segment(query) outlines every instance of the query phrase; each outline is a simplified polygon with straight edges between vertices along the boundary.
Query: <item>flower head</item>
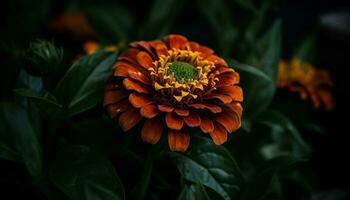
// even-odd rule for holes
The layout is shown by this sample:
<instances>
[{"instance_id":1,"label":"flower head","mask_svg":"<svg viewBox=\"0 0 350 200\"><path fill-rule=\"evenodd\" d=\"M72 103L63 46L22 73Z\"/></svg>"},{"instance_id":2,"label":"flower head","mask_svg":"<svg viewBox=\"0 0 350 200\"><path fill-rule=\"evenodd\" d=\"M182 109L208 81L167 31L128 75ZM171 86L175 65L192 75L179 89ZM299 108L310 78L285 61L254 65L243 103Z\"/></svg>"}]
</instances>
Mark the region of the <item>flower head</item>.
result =
<instances>
[{"instance_id":1,"label":"flower head","mask_svg":"<svg viewBox=\"0 0 350 200\"><path fill-rule=\"evenodd\" d=\"M318 108L322 105L324 105L326 110L330 111L335 107L330 89L333 85L333 83L328 72L329 71L316 69L311 65L307 63L303 62L298 58L294 58L289 62L281 60L279 64L279 68L277 86L281 88L288 88L290 91L297 92L300 94L301 99L306 99L310 97L312 101L315 108Z\"/></svg>"},{"instance_id":2,"label":"flower head","mask_svg":"<svg viewBox=\"0 0 350 200\"><path fill-rule=\"evenodd\" d=\"M212 50L195 42L191 42L181 35L169 35L162 41L158 40L152 41L139 41L131 43L129 49L119 57L112 70L114 74L108 78L105 88L104 104L107 108L110 118L119 115L119 124L124 131L128 131L145 118L141 133L142 140L154 144L158 142L164 129L168 131L168 141L171 151L186 151L190 143L189 128L198 127L201 131L210 135L215 144L223 144L227 139L227 134L236 130L240 127L242 110L241 103L243 99L242 89L238 86L239 80L239 74L229 67L223 59L213 54Z\"/></svg>"}]
</instances>

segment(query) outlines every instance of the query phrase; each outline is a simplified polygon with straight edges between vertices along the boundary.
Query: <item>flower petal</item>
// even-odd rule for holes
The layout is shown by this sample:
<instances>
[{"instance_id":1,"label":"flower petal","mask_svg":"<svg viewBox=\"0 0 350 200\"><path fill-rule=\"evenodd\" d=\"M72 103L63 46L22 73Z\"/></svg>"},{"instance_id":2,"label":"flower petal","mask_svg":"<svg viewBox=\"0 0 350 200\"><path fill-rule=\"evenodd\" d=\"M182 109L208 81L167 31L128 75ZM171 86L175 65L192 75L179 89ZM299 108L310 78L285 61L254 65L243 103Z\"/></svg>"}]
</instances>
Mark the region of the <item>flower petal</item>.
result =
<instances>
[{"instance_id":1,"label":"flower petal","mask_svg":"<svg viewBox=\"0 0 350 200\"><path fill-rule=\"evenodd\" d=\"M132 107L139 108L140 108L150 104L154 102L147 97L141 94L137 93L133 93L129 95L129 102L134 106Z\"/></svg>"},{"instance_id":2,"label":"flower petal","mask_svg":"<svg viewBox=\"0 0 350 200\"><path fill-rule=\"evenodd\" d=\"M159 118L155 118L151 119L148 119L143 126L141 133L141 137L143 141L153 144L156 144L159 140L160 139L164 128Z\"/></svg>"},{"instance_id":3,"label":"flower petal","mask_svg":"<svg viewBox=\"0 0 350 200\"><path fill-rule=\"evenodd\" d=\"M185 123L190 127L195 127L200 126L201 122L201 118L200 117L197 113L191 112L190 115L184 118Z\"/></svg>"},{"instance_id":4,"label":"flower petal","mask_svg":"<svg viewBox=\"0 0 350 200\"><path fill-rule=\"evenodd\" d=\"M222 110L223 109L219 106L211 104L197 103L195 104L190 104L187 106L192 107L198 109L207 109L211 111L213 113L220 113Z\"/></svg>"},{"instance_id":5,"label":"flower petal","mask_svg":"<svg viewBox=\"0 0 350 200\"><path fill-rule=\"evenodd\" d=\"M168 134L168 141L169 147L171 151L176 151L185 152L188 148L190 141L190 137L186 132L182 131L178 131L169 129Z\"/></svg>"},{"instance_id":6,"label":"flower petal","mask_svg":"<svg viewBox=\"0 0 350 200\"><path fill-rule=\"evenodd\" d=\"M151 57L153 57L154 60L156 58L153 52L152 52L150 43L145 41L136 41L131 43L130 42L130 46L136 48L146 51Z\"/></svg>"},{"instance_id":7,"label":"flower petal","mask_svg":"<svg viewBox=\"0 0 350 200\"><path fill-rule=\"evenodd\" d=\"M216 84L217 89L219 87L233 85L238 83L239 79L238 73L231 71L230 72L226 72L218 76L218 80L219 79L217 83Z\"/></svg>"},{"instance_id":8,"label":"flower petal","mask_svg":"<svg viewBox=\"0 0 350 200\"><path fill-rule=\"evenodd\" d=\"M142 118L142 117L139 113L137 109L131 109L121 114L119 118L119 124L124 132L128 131L129 130L137 124Z\"/></svg>"},{"instance_id":9,"label":"flower petal","mask_svg":"<svg viewBox=\"0 0 350 200\"><path fill-rule=\"evenodd\" d=\"M234 85L236 86L225 86L218 88L218 90L214 92L217 93L221 93L227 95L229 95L232 99L233 101L237 101L242 102L243 100L243 92L241 87Z\"/></svg>"},{"instance_id":10,"label":"flower petal","mask_svg":"<svg viewBox=\"0 0 350 200\"><path fill-rule=\"evenodd\" d=\"M168 49L167 48L165 44L162 41L158 40L154 40L156 41L151 41L150 44L157 54L158 58L162 55L166 54Z\"/></svg>"},{"instance_id":11,"label":"flower petal","mask_svg":"<svg viewBox=\"0 0 350 200\"><path fill-rule=\"evenodd\" d=\"M188 116L190 112L188 112L190 111L182 108L176 108L175 111L176 114L180 116Z\"/></svg>"},{"instance_id":12,"label":"flower petal","mask_svg":"<svg viewBox=\"0 0 350 200\"><path fill-rule=\"evenodd\" d=\"M201 56L204 58L206 58L213 54L214 52L213 50L203 45L200 45L200 47L198 51L201 52Z\"/></svg>"},{"instance_id":13,"label":"flower petal","mask_svg":"<svg viewBox=\"0 0 350 200\"><path fill-rule=\"evenodd\" d=\"M166 115L165 120L168 127L168 128L177 130L181 130L183 126L184 122L182 119L173 113L166 113Z\"/></svg>"},{"instance_id":14,"label":"flower petal","mask_svg":"<svg viewBox=\"0 0 350 200\"><path fill-rule=\"evenodd\" d=\"M228 65L225 60L215 55L211 55L205 59L212 62L214 62L214 64L218 64L226 66L228 66Z\"/></svg>"},{"instance_id":15,"label":"flower petal","mask_svg":"<svg viewBox=\"0 0 350 200\"><path fill-rule=\"evenodd\" d=\"M117 103L108 105L107 107L108 115L112 118L113 118L117 115L119 114L117 113L125 112L127 110L132 108L132 107L128 100L126 99L121 101L120 101Z\"/></svg>"},{"instance_id":16,"label":"flower petal","mask_svg":"<svg viewBox=\"0 0 350 200\"><path fill-rule=\"evenodd\" d=\"M209 133L214 131L214 125L212 121L212 120L209 119L209 118L202 116L201 117L201 123L200 127L203 132L205 133Z\"/></svg>"},{"instance_id":17,"label":"flower petal","mask_svg":"<svg viewBox=\"0 0 350 200\"><path fill-rule=\"evenodd\" d=\"M141 50L139 50L135 48L131 48L126 51L126 52L122 54L118 57L118 61L127 61L133 64L139 64L135 61L137 61L137 56L140 51Z\"/></svg>"},{"instance_id":18,"label":"flower petal","mask_svg":"<svg viewBox=\"0 0 350 200\"><path fill-rule=\"evenodd\" d=\"M169 105L158 105L158 109L163 112L173 112L174 111L174 107L173 107Z\"/></svg>"},{"instance_id":19,"label":"flower petal","mask_svg":"<svg viewBox=\"0 0 350 200\"><path fill-rule=\"evenodd\" d=\"M136 60L137 58L137 61L140 65L146 69L152 68L153 66L153 60L148 53L144 52L145 51L140 51L137 55Z\"/></svg>"},{"instance_id":20,"label":"flower petal","mask_svg":"<svg viewBox=\"0 0 350 200\"><path fill-rule=\"evenodd\" d=\"M237 127L239 127L240 122L239 118L238 120L236 119L240 117L234 116L236 115L231 112L222 112L224 113L220 113L214 116L213 119L220 124L230 133L234 131Z\"/></svg>"},{"instance_id":21,"label":"flower petal","mask_svg":"<svg viewBox=\"0 0 350 200\"><path fill-rule=\"evenodd\" d=\"M148 118L152 118L156 116L160 111L159 111L157 106L153 104L144 106L140 109L140 113L143 117Z\"/></svg>"},{"instance_id":22,"label":"flower petal","mask_svg":"<svg viewBox=\"0 0 350 200\"><path fill-rule=\"evenodd\" d=\"M149 93L149 88L145 85L138 81L134 80L130 78L126 78L123 80L123 84L125 88L125 89L129 90L133 90L138 92L141 93Z\"/></svg>"},{"instance_id":23,"label":"flower petal","mask_svg":"<svg viewBox=\"0 0 350 200\"><path fill-rule=\"evenodd\" d=\"M209 94L205 96L204 95L204 99L218 99L225 104L227 104L231 102L232 102L232 98L230 96L222 94L218 94L213 93Z\"/></svg>"},{"instance_id":24,"label":"flower petal","mask_svg":"<svg viewBox=\"0 0 350 200\"><path fill-rule=\"evenodd\" d=\"M169 35L164 38L164 40L168 46L170 50L171 49L176 48L176 49L180 49L184 47L187 42L187 38L181 35L177 35L173 34L174 35Z\"/></svg>"},{"instance_id":25,"label":"flower petal","mask_svg":"<svg viewBox=\"0 0 350 200\"><path fill-rule=\"evenodd\" d=\"M226 130L220 125L216 124L214 126L214 131L209 133L213 141L216 145L220 145L227 141L227 134Z\"/></svg>"},{"instance_id":26,"label":"flower petal","mask_svg":"<svg viewBox=\"0 0 350 200\"><path fill-rule=\"evenodd\" d=\"M105 106L107 105L116 103L125 98L129 95L128 94L125 90L107 90L109 91L105 91L104 99L103 104Z\"/></svg>"}]
</instances>

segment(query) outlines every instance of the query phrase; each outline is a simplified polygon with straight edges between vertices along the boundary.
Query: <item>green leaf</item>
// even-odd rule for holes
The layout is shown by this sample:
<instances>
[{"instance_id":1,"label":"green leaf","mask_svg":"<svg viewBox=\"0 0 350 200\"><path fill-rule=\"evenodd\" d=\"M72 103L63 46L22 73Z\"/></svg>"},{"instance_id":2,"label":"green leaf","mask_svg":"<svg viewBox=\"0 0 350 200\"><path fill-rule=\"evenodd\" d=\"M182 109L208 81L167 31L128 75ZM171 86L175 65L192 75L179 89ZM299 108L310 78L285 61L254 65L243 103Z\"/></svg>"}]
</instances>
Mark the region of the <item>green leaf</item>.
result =
<instances>
[{"instance_id":1,"label":"green leaf","mask_svg":"<svg viewBox=\"0 0 350 200\"><path fill-rule=\"evenodd\" d=\"M39 134L34 132L35 130L28 117L27 112L18 106L14 104L10 103L0 103L0 111L1 135L1 140L7 143L7 145L14 145L12 146L1 146L6 149L10 150L11 154L17 154L19 159L24 163L27 169L35 182L41 181L43 175L42 172L42 151L38 136ZM2 140L4 138L6 140Z\"/></svg>"},{"instance_id":2,"label":"green leaf","mask_svg":"<svg viewBox=\"0 0 350 200\"><path fill-rule=\"evenodd\" d=\"M214 190L224 199L234 199L238 197L243 179L240 171L235 161L227 150L222 146L215 145L213 142L207 139L198 137L192 137L191 149L185 154L171 152L171 156L175 163L183 178L194 183L198 182Z\"/></svg>"},{"instance_id":3,"label":"green leaf","mask_svg":"<svg viewBox=\"0 0 350 200\"><path fill-rule=\"evenodd\" d=\"M60 102L62 102L67 107L66 116L69 117L85 111L91 108L103 100L103 89L104 83L116 58L116 55L105 52L97 52L97 53L90 55L85 56L72 65L71 67L58 84L54 92L54 94Z\"/></svg>"},{"instance_id":4,"label":"green leaf","mask_svg":"<svg viewBox=\"0 0 350 200\"><path fill-rule=\"evenodd\" d=\"M34 90L26 88L20 88L14 90L17 95L24 97L26 97L35 103L42 113L43 113L47 116L51 116L50 117L54 116L59 117L63 110L63 106L57 102L56 98L51 94L48 92L40 93Z\"/></svg>"},{"instance_id":5,"label":"green leaf","mask_svg":"<svg viewBox=\"0 0 350 200\"><path fill-rule=\"evenodd\" d=\"M294 52L293 57L299 58L300 60L311 63L314 61L317 49L316 46L316 42L317 42L315 33L310 33L302 42L296 49Z\"/></svg>"},{"instance_id":6,"label":"green leaf","mask_svg":"<svg viewBox=\"0 0 350 200\"><path fill-rule=\"evenodd\" d=\"M277 80L278 64L280 59L281 51L281 20L277 20L272 26L268 32L266 33L255 43L251 54L249 63L255 66L260 69L264 72L269 76L271 80L275 82Z\"/></svg>"},{"instance_id":7,"label":"green leaf","mask_svg":"<svg viewBox=\"0 0 350 200\"><path fill-rule=\"evenodd\" d=\"M142 31L141 36L145 37L149 39L159 38L164 36L169 33L169 32L176 21L177 17L181 13L183 6L185 2L184 0L154 0L150 9L148 19L147 18L144 28L140 31Z\"/></svg>"},{"instance_id":8,"label":"green leaf","mask_svg":"<svg viewBox=\"0 0 350 200\"><path fill-rule=\"evenodd\" d=\"M189 185L184 185L183 189L179 197L178 196L178 200L210 200L210 198L206 191L204 187L201 183L197 182L196 184L192 184L188 186Z\"/></svg>"},{"instance_id":9,"label":"green leaf","mask_svg":"<svg viewBox=\"0 0 350 200\"><path fill-rule=\"evenodd\" d=\"M269 110L261 114L257 121L271 128L272 130L272 136L274 140L281 146L286 147L290 147L293 152L296 156L303 156L307 155L310 151L309 147L303 139L298 130L290 120L284 115L277 111Z\"/></svg>"},{"instance_id":10,"label":"green leaf","mask_svg":"<svg viewBox=\"0 0 350 200\"><path fill-rule=\"evenodd\" d=\"M73 200L79 200L84 199L88 200L97 199L105 199L118 200L125 199L124 194L124 190L120 180L111 162L105 158L83 146L68 146L57 155L50 168L50 178L57 187Z\"/></svg>"},{"instance_id":11,"label":"green leaf","mask_svg":"<svg viewBox=\"0 0 350 200\"><path fill-rule=\"evenodd\" d=\"M154 164L153 158L152 158L150 154L144 164L143 172L141 178L141 180L134 190L135 191L135 195L134 195L136 200L141 200L145 199L145 194L146 196L147 189L149 186Z\"/></svg>"},{"instance_id":12,"label":"green leaf","mask_svg":"<svg viewBox=\"0 0 350 200\"><path fill-rule=\"evenodd\" d=\"M243 90L244 98L243 104L244 110L244 117L251 118L255 117L266 109L270 103L274 95L276 87L275 83L265 73L258 69L254 67L244 64L239 63L231 59L227 59L232 67L239 72L241 78L239 79L241 80L240 84Z\"/></svg>"}]
</instances>

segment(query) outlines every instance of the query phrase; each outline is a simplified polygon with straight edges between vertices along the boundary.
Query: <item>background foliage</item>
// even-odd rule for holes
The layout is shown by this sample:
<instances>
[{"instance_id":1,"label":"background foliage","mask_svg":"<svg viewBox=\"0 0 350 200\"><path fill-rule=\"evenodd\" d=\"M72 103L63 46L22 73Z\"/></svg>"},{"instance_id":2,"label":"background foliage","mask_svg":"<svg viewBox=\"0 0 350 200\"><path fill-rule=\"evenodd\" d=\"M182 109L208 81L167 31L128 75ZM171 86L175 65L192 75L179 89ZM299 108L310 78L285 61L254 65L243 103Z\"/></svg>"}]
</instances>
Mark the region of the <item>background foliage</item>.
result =
<instances>
[{"instance_id":1,"label":"background foliage","mask_svg":"<svg viewBox=\"0 0 350 200\"><path fill-rule=\"evenodd\" d=\"M349 43L349 32L337 32L314 19L322 6L310 9L316 1L304 4L275 1L235 0L195 0L112 1L44 0L20 1L21 0L5 1L2 7L6 14L1 32L0 154L1 161L0 190L15 198L27 195L40 199L220 199L260 200L289 199L323 199L324 195L330 195L332 199L346 199L346 192L340 189L326 190L335 187L346 187L338 177L346 178L341 173L348 173L347 167L334 158L326 158L322 156L335 156L330 153L323 155L324 141L331 142L329 148L341 140L342 135L337 135L338 140L328 140L339 125L335 125L337 113L327 113L313 110L309 102L299 100L295 95L276 89L277 69L279 60L283 57L287 59L297 56L304 60L326 66L342 66L341 59L334 51L327 51L336 55L321 63L324 50L315 42L327 39L322 33L326 31L338 34L332 37L336 42L339 34ZM169 152L164 135L160 143L153 146L142 142L139 135L140 126L129 133L123 133L115 120L109 119L102 108L103 86L110 69L120 52L124 50L129 42L137 40L150 40L160 38L169 33L179 33L215 49L218 55L223 56L241 76L241 86L244 92L244 108L242 128L229 136L228 142L221 146L217 146L203 134L193 131L190 148L186 153ZM68 13L77 13L87 19L90 29L84 29L80 21L70 17L64 24L71 24L70 29L58 28L52 25L53 19ZM101 45L116 45L118 50L114 52L99 51L86 56L82 47L87 40L96 40ZM336 97L342 98L344 86L342 68L330 69L337 82ZM303 18L307 19L304 28L293 25ZM341 144L334 152L340 158L344 153ZM327 167L327 161L341 166L337 168ZM336 177L323 179L318 172L326 172L325 176ZM337 182L333 185L324 184L322 180ZM300 9L298 15L291 14L294 10ZM340 99L337 105L343 105Z\"/></svg>"}]
</instances>

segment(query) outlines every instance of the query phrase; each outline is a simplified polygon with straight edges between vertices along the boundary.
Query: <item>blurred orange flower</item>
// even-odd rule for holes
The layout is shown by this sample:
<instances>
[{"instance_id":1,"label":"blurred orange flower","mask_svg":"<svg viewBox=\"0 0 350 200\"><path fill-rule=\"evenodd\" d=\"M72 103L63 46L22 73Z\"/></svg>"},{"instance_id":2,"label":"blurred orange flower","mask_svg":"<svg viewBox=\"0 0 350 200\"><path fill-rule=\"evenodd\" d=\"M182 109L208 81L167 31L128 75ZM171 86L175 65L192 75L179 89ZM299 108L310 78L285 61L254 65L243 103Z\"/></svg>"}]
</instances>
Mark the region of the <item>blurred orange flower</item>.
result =
<instances>
[{"instance_id":1,"label":"blurred orange flower","mask_svg":"<svg viewBox=\"0 0 350 200\"><path fill-rule=\"evenodd\" d=\"M242 111L241 103L243 99L242 89L238 86L239 80L239 74L229 67L223 59L215 55L212 49L191 41L180 35L170 35L165 37L163 41L159 40L151 41L139 41L131 43L129 49L119 57L112 70L112 74L108 79L105 86L104 104L107 108L109 116L113 118L120 114L119 119L119 124L124 131L128 131L145 118L145 122L141 131L141 136L144 141L154 144L159 141L164 129L168 131L168 143L171 151L186 151L190 142L189 127L199 127L204 133L208 133L216 144L223 144L227 139L227 134L240 128Z\"/></svg>"},{"instance_id":2,"label":"blurred orange flower","mask_svg":"<svg viewBox=\"0 0 350 200\"><path fill-rule=\"evenodd\" d=\"M103 46L101 45L97 42L92 40L88 40L83 44L83 48L86 54L92 54L96 52L96 51L100 49L105 51L108 52L113 52L117 50L119 48L115 45L109 45Z\"/></svg>"},{"instance_id":3,"label":"blurred orange flower","mask_svg":"<svg viewBox=\"0 0 350 200\"><path fill-rule=\"evenodd\" d=\"M316 69L311 65L302 61L298 58L294 58L289 62L282 60L279 62L277 86L281 88L287 88L291 91L299 93L301 99L306 99L309 97L312 101L315 108L319 108L322 104L328 112L332 110L336 107L335 106L330 88L334 85L327 70Z\"/></svg>"}]
</instances>

